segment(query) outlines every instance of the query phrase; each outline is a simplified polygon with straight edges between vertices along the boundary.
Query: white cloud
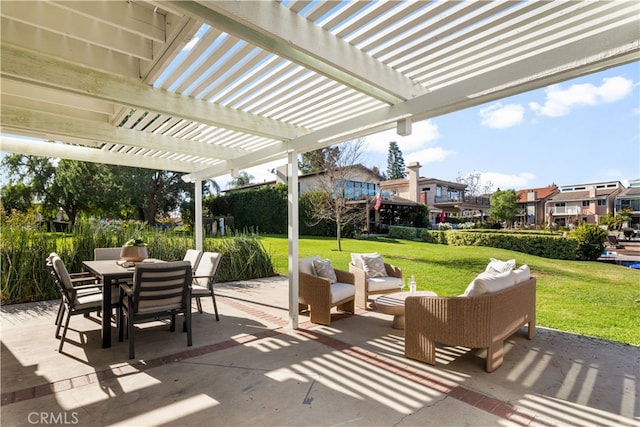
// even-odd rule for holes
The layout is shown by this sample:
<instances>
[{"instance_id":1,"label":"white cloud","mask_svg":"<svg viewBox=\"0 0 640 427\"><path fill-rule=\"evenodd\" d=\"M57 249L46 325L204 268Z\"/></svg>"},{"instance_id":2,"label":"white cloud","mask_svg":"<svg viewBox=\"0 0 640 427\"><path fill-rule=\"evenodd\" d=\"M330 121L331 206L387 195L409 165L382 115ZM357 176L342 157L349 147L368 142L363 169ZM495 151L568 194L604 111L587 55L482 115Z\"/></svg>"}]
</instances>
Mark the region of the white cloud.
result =
<instances>
[{"instance_id":1,"label":"white cloud","mask_svg":"<svg viewBox=\"0 0 640 427\"><path fill-rule=\"evenodd\" d=\"M546 95L546 99L543 105L535 102L529 103L529 107L537 114L545 116L556 117L563 116L569 114L573 108L581 106L595 106L604 103L611 103L622 99L632 92L633 82L629 79L619 76L614 77L605 78L600 86L596 86L590 83L572 85L565 89L558 85L549 86L545 91Z\"/></svg>"},{"instance_id":2,"label":"white cloud","mask_svg":"<svg viewBox=\"0 0 640 427\"><path fill-rule=\"evenodd\" d=\"M395 128L372 135L366 136L365 140L369 151L380 153L388 153L389 143L393 141L397 142L400 149L404 154L422 148L427 144L438 139L440 135L437 125L432 120L426 120L412 124L412 134L404 137L397 134Z\"/></svg>"},{"instance_id":3,"label":"white cloud","mask_svg":"<svg viewBox=\"0 0 640 427\"><path fill-rule=\"evenodd\" d=\"M508 128L522 123L524 116L524 107L518 104L513 104L503 105L500 103L496 103L480 110L481 122L482 125L499 129Z\"/></svg>"},{"instance_id":4,"label":"white cloud","mask_svg":"<svg viewBox=\"0 0 640 427\"><path fill-rule=\"evenodd\" d=\"M430 163L440 162L444 160L456 152L450 150L446 150L441 147L432 147L410 153L403 157L407 165L413 162L418 162L423 165Z\"/></svg>"},{"instance_id":5,"label":"white cloud","mask_svg":"<svg viewBox=\"0 0 640 427\"><path fill-rule=\"evenodd\" d=\"M501 190L514 189L520 189L530 187L529 183L537 178L533 173L523 172L516 174L506 174L498 172L480 172L481 175L480 180L480 188L490 184L493 192L500 188Z\"/></svg>"}]
</instances>

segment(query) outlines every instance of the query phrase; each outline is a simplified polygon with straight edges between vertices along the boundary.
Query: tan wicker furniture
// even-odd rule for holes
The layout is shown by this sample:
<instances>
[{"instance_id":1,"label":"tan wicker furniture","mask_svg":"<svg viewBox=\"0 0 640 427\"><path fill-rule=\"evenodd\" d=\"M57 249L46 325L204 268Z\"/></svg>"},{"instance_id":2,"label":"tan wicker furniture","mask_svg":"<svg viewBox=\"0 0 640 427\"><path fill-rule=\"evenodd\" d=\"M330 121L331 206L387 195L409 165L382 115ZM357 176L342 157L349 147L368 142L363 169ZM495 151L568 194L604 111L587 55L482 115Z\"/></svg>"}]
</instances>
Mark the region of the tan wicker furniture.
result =
<instances>
[{"instance_id":1,"label":"tan wicker furniture","mask_svg":"<svg viewBox=\"0 0 640 427\"><path fill-rule=\"evenodd\" d=\"M436 343L473 348L487 348L486 371L491 373L503 363L503 341L517 331L524 325L528 325L528 338L532 339L535 335L536 305L536 278L531 278L494 293L470 297L410 297L405 300L405 356L434 365L436 361Z\"/></svg>"},{"instance_id":2,"label":"tan wicker furniture","mask_svg":"<svg viewBox=\"0 0 640 427\"><path fill-rule=\"evenodd\" d=\"M373 308L378 311L385 314L389 314L394 316L393 320L392 327L396 329L404 329L405 325L405 299L410 296L438 296L434 293L429 291L417 291L413 293L407 292L400 292L392 293L380 296L376 299L373 305Z\"/></svg>"},{"instance_id":3,"label":"tan wicker furniture","mask_svg":"<svg viewBox=\"0 0 640 427\"><path fill-rule=\"evenodd\" d=\"M370 277L366 272L362 263L362 256L373 255L379 254L359 254L351 254L352 260L349 264L349 271L354 275L356 290L356 299L355 304L357 308L367 309L367 303L371 295L397 292L403 287L402 272L400 268L385 262L384 265L386 271L386 275L381 277Z\"/></svg>"},{"instance_id":4,"label":"tan wicker furniture","mask_svg":"<svg viewBox=\"0 0 640 427\"><path fill-rule=\"evenodd\" d=\"M336 306L338 310L353 313L355 312L355 290L353 274L343 270L334 269L337 279L337 283L331 283L329 279L316 275L313 265L313 260L320 260L319 256L299 259L299 312L310 310L310 321L317 324L330 325L331 319L331 308Z\"/></svg>"}]
</instances>

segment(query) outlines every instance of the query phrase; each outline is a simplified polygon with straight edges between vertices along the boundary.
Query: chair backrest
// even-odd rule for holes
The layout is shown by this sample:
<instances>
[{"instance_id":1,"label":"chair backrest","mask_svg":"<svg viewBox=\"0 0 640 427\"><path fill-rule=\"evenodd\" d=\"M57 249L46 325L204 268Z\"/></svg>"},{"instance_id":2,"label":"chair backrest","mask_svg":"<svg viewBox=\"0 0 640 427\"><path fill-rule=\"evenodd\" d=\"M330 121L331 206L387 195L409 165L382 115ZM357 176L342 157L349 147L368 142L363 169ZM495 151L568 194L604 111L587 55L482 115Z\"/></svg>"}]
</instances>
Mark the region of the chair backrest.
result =
<instances>
[{"instance_id":1,"label":"chair backrest","mask_svg":"<svg viewBox=\"0 0 640 427\"><path fill-rule=\"evenodd\" d=\"M196 269L194 275L194 283L205 288L210 289L214 282L215 275L219 266L222 255L216 252L204 252Z\"/></svg>"},{"instance_id":2,"label":"chair backrest","mask_svg":"<svg viewBox=\"0 0 640 427\"><path fill-rule=\"evenodd\" d=\"M192 271L195 271L197 268L202 256L202 251L194 249L188 249L183 260L184 261L188 261L190 262L192 267Z\"/></svg>"},{"instance_id":3,"label":"chair backrest","mask_svg":"<svg viewBox=\"0 0 640 427\"><path fill-rule=\"evenodd\" d=\"M140 314L178 310L186 310L190 305L190 287L192 275L191 265L187 260L163 263L137 263L135 267L133 290L133 314Z\"/></svg>"},{"instance_id":4,"label":"chair backrest","mask_svg":"<svg viewBox=\"0 0 640 427\"><path fill-rule=\"evenodd\" d=\"M321 259L319 255L314 256L306 258L299 258L298 263L299 273L304 273L312 275L315 275L315 271L313 267L313 261L315 260L320 261Z\"/></svg>"},{"instance_id":5,"label":"chair backrest","mask_svg":"<svg viewBox=\"0 0 640 427\"><path fill-rule=\"evenodd\" d=\"M94 260L98 261L101 260L119 260L122 248L120 247L116 247L112 248L94 248Z\"/></svg>"},{"instance_id":6,"label":"chair backrest","mask_svg":"<svg viewBox=\"0 0 640 427\"><path fill-rule=\"evenodd\" d=\"M63 295L68 302L71 303L75 302L75 292L71 278L71 277L62 259L57 254L53 253L48 257L48 263L50 262L54 274L54 278Z\"/></svg>"}]
</instances>

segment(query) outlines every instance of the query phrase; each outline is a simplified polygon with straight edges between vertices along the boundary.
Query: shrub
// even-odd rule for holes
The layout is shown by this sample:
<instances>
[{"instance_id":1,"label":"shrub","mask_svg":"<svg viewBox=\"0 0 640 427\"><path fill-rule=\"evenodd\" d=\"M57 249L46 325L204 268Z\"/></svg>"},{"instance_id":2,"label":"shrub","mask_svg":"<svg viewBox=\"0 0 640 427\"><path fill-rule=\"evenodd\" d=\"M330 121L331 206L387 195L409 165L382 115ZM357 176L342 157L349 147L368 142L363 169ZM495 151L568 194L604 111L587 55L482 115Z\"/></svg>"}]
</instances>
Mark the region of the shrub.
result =
<instances>
[{"instance_id":1,"label":"shrub","mask_svg":"<svg viewBox=\"0 0 640 427\"><path fill-rule=\"evenodd\" d=\"M33 219L21 214L13 214L8 217L2 215L2 225L0 261L1 285L2 290L1 299L2 304L10 304L59 298L59 293L46 265L46 257L52 252L58 252L70 272L82 271L82 261L93 259L93 249L97 247L115 247L120 246L133 236L144 235L144 239L147 243L150 257L171 261L182 260L187 249L193 248L193 238L145 227L143 223L103 224L93 221L77 221L70 233L53 233L43 232L35 227ZM217 277L218 281L239 280L271 276L275 274L271 258L256 235L240 234L221 238L204 240L204 250L218 252L223 254Z\"/></svg>"},{"instance_id":2,"label":"shrub","mask_svg":"<svg viewBox=\"0 0 640 427\"><path fill-rule=\"evenodd\" d=\"M590 224L581 224L571 234L578 242L576 250L576 258L580 260L596 260L604 250L607 231L596 225Z\"/></svg>"},{"instance_id":3,"label":"shrub","mask_svg":"<svg viewBox=\"0 0 640 427\"><path fill-rule=\"evenodd\" d=\"M423 232L421 237L424 242L463 246L485 246L512 250L553 259L575 260L577 256L578 240L572 237L566 238L562 236L529 232L509 232L486 230L479 231L473 230L463 230L459 231L429 231Z\"/></svg>"},{"instance_id":4,"label":"shrub","mask_svg":"<svg viewBox=\"0 0 640 427\"><path fill-rule=\"evenodd\" d=\"M389 226L389 230L388 237L393 238L411 240L420 239L423 232L428 229L423 228L403 226Z\"/></svg>"}]
</instances>

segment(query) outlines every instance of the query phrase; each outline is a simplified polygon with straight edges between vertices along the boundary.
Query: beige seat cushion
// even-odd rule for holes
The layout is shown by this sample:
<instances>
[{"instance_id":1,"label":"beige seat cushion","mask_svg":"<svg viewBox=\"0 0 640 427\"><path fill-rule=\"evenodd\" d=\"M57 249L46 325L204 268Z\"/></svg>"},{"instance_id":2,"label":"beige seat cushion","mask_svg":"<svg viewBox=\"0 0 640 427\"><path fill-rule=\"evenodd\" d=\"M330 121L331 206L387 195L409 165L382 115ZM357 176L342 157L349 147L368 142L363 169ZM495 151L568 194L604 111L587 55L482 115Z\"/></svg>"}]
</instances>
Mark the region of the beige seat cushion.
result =
<instances>
[{"instance_id":1,"label":"beige seat cushion","mask_svg":"<svg viewBox=\"0 0 640 427\"><path fill-rule=\"evenodd\" d=\"M400 291L403 285L403 281L402 278L393 277L389 276L383 277L368 278L367 281L369 291L378 291L385 290L396 289Z\"/></svg>"},{"instance_id":2,"label":"beige seat cushion","mask_svg":"<svg viewBox=\"0 0 640 427\"><path fill-rule=\"evenodd\" d=\"M335 283L331 284L331 299L333 305L340 301L355 295L355 286L348 284L340 282Z\"/></svg>"}]
</instances>

